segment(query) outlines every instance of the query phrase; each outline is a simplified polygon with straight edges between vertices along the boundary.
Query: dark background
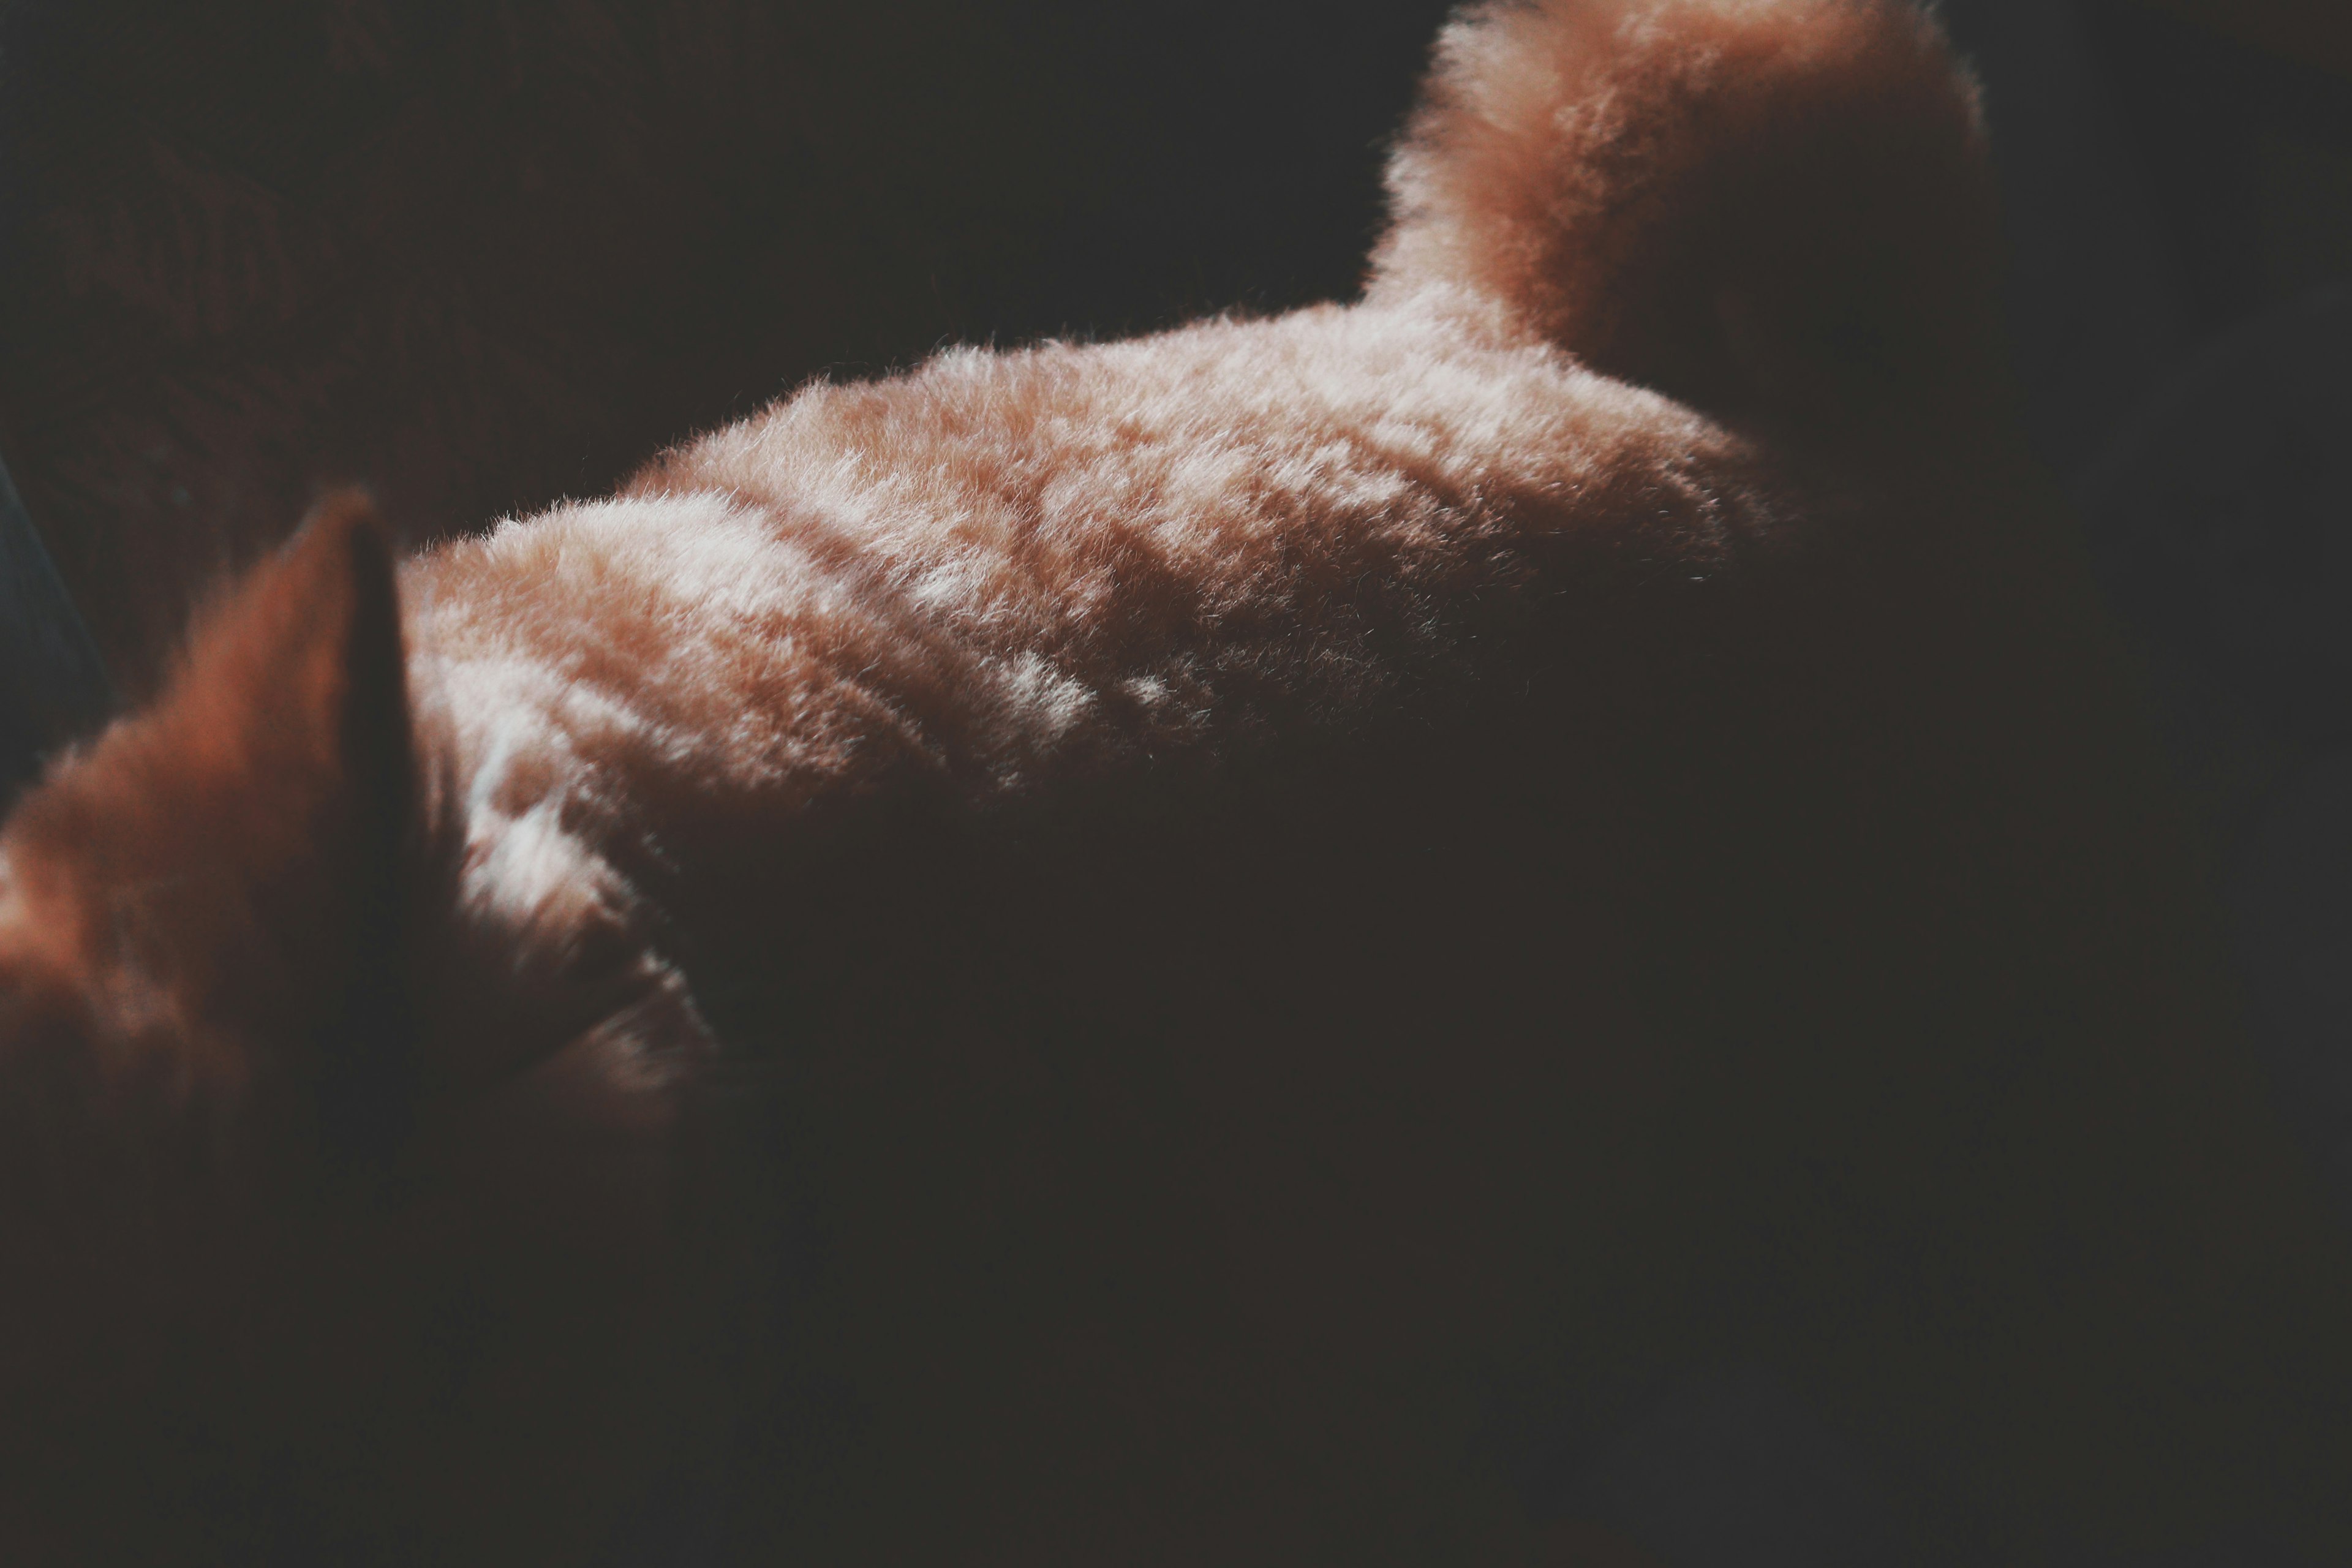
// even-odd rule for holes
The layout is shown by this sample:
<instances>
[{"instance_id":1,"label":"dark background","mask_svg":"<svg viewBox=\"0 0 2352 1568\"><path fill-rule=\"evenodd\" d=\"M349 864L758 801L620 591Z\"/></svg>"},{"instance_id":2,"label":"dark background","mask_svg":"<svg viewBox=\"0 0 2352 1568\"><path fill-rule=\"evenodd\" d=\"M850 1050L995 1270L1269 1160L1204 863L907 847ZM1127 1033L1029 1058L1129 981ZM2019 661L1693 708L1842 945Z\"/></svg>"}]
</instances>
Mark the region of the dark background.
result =
<instances>
[{"instance_id":1,"label":"dark background","mask_svg":"<svg viewBox=\"0 0 2352 1568\"><path fill-rule=\"evenodd\" d=\"M126 687L141 691L183 622L190 589L286 532L321 482L363 479L415 539L608 487L666 443L742 414L813 374L872 374L953 342L1128 334L1227 307L1268 310L1350 293L1378 221L1379 145L1403 113L1443 4L1024 1L830 6L706 0L240 0L193 7L139 0L20 0L0 26L0 437L30 507Z\"/></svg>"}]
</instances>

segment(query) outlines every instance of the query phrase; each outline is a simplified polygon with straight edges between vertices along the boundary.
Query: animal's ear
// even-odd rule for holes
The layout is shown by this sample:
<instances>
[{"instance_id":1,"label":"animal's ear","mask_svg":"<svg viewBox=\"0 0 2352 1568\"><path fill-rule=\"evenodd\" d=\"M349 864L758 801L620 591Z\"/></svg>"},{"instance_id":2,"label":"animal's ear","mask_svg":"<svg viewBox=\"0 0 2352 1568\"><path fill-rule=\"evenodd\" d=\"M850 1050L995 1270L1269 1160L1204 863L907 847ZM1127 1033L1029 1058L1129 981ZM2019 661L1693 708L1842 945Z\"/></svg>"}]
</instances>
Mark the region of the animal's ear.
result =
<instances>
[{"instance_id":1,"label":"animal's ear","mask_svg":"<svg viewBox=\"0 0 2352 1568\"><path fill-rule=\"evenodd\" d=\"M391 544L367 500L352 492L323 500L293 541L200 620L187 656L152 710L119 724L27 798L7 830L11 868L24 895L44 903L89 968L117 972L207 1037L237 1044L235 1075L331 1150L363 1154L397 1139L413 1108L413 1057L404 984L408 894L419 810L403 640Z\"/></svg>"}]
</instances>

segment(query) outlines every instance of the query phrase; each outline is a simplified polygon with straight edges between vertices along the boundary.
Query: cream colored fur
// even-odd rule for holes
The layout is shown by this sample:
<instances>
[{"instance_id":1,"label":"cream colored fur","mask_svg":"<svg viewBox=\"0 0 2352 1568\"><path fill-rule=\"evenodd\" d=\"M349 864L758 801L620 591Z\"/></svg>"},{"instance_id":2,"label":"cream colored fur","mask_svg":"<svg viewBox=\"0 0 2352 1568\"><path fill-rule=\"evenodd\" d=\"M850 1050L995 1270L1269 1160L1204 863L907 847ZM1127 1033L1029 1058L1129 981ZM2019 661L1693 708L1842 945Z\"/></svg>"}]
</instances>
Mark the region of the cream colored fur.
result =
<instances>
[{"instance_id":1,"label":"cream colored fur","mask_svg":"<svg viewBox=\"0 0 2352 1568\"><path fill-rule=\"evenodd\" d=\"M486 847L547 808L594 846L663 831L645 812L679 788L765 816L780 832L811 802L922 778L973 802L1339 728L1442 665L1475 665L1483 614L1507 617L1563 552L1700 581L1780 531L1755 448L1683 406L1587 371L1555 348L1509 337L1475 301L1420 298L1396 306L1318 309L1271 322L1213 322L1134 343L950 354L904 379L868 387L820 386L661 460L612 500L557 509L416 563L404 578L419 705L458 772L471 838Z\"/></svg>"}]
</instances>

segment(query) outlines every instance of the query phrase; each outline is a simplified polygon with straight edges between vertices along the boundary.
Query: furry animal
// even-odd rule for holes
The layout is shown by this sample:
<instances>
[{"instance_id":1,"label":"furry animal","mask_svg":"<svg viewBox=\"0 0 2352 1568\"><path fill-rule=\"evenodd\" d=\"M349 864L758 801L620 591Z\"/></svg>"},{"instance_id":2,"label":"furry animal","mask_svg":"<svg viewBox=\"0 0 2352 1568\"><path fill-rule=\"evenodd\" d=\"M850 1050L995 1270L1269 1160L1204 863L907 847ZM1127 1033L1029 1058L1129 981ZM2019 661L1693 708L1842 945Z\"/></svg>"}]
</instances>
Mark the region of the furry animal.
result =
<instances>
[{"instance_id":1,"label":"furry animal","mask_svg":"<svg viewBox=\"0 0 2352 1568\"><path fill-rule=\"evenodd\" d=\"M1456 21L1391 170L1395 216L1360 302L1103 346L951 353L898 380L815 387L651 464L612 500L563 506L395 566L360 500L342 497L203 620L162 700L53 768L0 837L0 1526L10 1562L1478 1562L1601 1561L1589 1531L1547 1536L1543 1453L1575 1455L1677 1365L1765 1357L1870 1452L1925 1561L2070 1562L2266 1538L2326 1557L2346 1548L2347 1253L2230 1040L2228 993L2203 955L2191 874L2121 674L2009 424L1991 298L1991 220L1976 100L1929 19L1898 0L1541 0Z\"/></svg>"}]
</instances>

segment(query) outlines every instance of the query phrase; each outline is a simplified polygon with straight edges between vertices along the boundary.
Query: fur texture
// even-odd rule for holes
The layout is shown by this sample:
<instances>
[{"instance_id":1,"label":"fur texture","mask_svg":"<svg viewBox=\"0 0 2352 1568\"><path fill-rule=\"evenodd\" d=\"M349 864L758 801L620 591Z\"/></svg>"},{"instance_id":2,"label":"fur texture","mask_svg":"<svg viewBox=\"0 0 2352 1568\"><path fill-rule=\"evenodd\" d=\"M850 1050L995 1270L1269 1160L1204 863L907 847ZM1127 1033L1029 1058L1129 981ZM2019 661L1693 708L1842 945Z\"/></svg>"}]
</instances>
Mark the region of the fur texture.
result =
<instances>
[{"instance_id":1,"label":"fur texture","mask_svg":"<svg viewBox=\"0 0 2352 1568\"><path fill-rule=\"evenodd\" d=\"M204 623L163 700L58 767L0 837L0 1241L26 1283L5 1300L0 1517L15 1561L596 1561L701 1543L741 1562L1534 1562L1544 1550L1528 1428L1573 1452L1675 1364L1769 1356L1872 1449L1928 1556L2053 1562L2263 1526L2340 1544L2346 1257L2234 1052L2152 763L2072 561L2015 458L1992 348L1980 129L1932 26L1894 0L1547 0L1458 21L1391 174L1399 214L1362 302L1101 346L950 353L902 379L804 392L653 463L611 500L562 506L392 569L362 505L340 500Z\"/></svg>"},{"instance_id":2,"label":"fur texture","mask_svg":"<svg viewBox=\"0 0 2352 1568\"><path fill-rule=\"evenodd\" d=\"M1376 256L1375 302L1425 288L1468 287L1502 303L1524 330L1568 347L1591 368L1664 390L1718 415L1786 419L1811 414L1850 425L1890 397L1913 409L1979 393L1994 374L1998 331L1986 306L1993 230L1974 86L1954 79L1939 34L1927 16L1823 0L1808 6L1726 4L1655 12L1600 7L1567 18L1542 5L1506 9L1454 26L1441 38L1429 93L1388 174L1398 219Z\"/></svg>"}]
</instances>

